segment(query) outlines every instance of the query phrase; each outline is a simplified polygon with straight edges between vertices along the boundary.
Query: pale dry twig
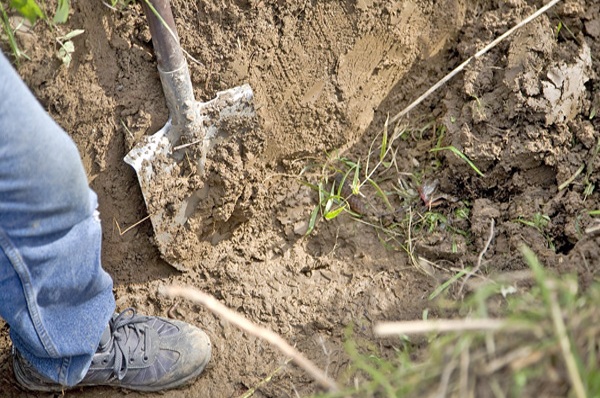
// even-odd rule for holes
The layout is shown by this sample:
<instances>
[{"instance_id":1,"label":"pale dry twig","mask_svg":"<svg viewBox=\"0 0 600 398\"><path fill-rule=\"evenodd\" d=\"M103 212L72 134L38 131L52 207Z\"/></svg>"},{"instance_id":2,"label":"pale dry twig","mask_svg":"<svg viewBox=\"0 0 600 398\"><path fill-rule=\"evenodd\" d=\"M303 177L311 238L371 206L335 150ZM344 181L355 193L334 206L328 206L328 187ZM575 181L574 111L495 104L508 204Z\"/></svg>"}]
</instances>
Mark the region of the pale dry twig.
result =
<instances>
[{"instance_id":1,"label":"pale dry twig","mask_svg":"<svg viewBox=\"0 0 600 398\"><path fill-rule=\"evenodd\" d=\"M493 239L494 235L495 220L492 218L490 222L490 229L488 238L482 250L479 254L477 263L474 269L467 273L464 278L462 282L458 293L461 293L468 279L479 271L482 265L483 257L488 250L491 243Z\"/></svg>"},{"instance_id":2,"label":"pale dry twig","mask_svg":"<svg viewBox=\"0 0 600 398\"><path fill-rule=\"evenodd\" d=\"M380 337L405 334L419 334L433 332L472 331L472 330L481 331L488 330L492 331L510 327L518 328L518 325L509 325L506 320L502 319L440 319L436 320L425 320L394 322L384 322L376 324L374 328L374 333Z\"/></svg>"},{"instance_id":3,"label":"pale dry twig","mask_svg":"<svg viewBox=\"0 0 600 398\"><path fill-rule=\"evenodd\" d=\"M460 72L473 60L482 56L517 30L547 11L561 0L552 0L547 4L497 38L461 64L435 84L422 95L404 109L389 120L389 124L394 123L413 109L429 96L453 77Z\"/></svg>"},{"instance_id":4,"label":"pale dry twig","mask_svg":"<svg viewBox=\"0 0 600 398\"><path fill-rule=\"evenodd\" d=\"M166 296L173 297L181 297L202 305L222 318L246 332L256 337L263 339L271 344L309 374L320 384L332 392L339 391L338 387L334 380L329 377L311 361L289 344L280 336L274 332L266 328L255 324L240 314L233 311L222 304L211 295L190 287L176 286L164 286L160 288L160 293Z\"/></svg>"}]
</instances>

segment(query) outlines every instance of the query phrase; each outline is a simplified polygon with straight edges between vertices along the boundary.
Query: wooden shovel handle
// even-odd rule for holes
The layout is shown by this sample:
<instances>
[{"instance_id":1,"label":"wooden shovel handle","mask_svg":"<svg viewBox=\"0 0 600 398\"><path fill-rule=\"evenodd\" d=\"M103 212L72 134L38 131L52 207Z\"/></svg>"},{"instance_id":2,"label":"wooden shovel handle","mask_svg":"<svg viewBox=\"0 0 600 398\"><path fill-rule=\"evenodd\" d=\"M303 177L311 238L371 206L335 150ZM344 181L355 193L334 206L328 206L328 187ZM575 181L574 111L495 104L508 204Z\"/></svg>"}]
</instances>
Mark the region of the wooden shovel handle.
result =
<instances>
[{"instance_id":1,"label":"wooden shovel handle","mask_svg":"<svg viewBox=\"0 0 600 398\"><path fill-rule=\"evenodd\" d=\"M157 59L159 70L163 72L171 72L179 69L184 65L185 59L181 49L173 16L169 0L141 0L142 8L148 21L154 48ZM160 19L156 14L160 14Z\"/></svg>"}]
</instances>

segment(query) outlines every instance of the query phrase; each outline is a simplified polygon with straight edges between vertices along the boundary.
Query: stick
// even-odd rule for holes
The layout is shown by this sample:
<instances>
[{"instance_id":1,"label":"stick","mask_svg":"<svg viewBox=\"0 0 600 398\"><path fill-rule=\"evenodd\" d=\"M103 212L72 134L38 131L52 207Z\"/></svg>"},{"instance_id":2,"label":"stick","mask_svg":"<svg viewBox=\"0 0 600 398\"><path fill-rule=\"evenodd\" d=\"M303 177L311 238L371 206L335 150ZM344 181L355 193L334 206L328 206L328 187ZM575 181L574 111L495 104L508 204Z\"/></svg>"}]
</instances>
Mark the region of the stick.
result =
<instances>
[{"instance_id":1,"label":"stick","mask_svg":"<svg viewBox=\"0 0 600 398\"><path fill-rule=\"evenodd\" d=\"M392 322L384 322L376 324L374 328L374 333L381 337L403 334L419 334L433 332L470 331L475 330L479 331L486 330L492 331L507 327L507 320L499 319L439 319L439 320Z\"/></svg>"},{"instance_id":2,"label":"stick","mask_svg":"<svg viewBox=\"0 0 600 398\"><path fill-rule=\"evenodd\" d=\"M561 0L552 0L546 5L519 23L497 38L475 54L469 58L435 84L422 95L400 112L390 119L389 123L394 123L413 109L435 91L443 85L449 80L461 71L474 59L479 58L501 42L517 30L542 14L559 2Z\"/></svg>"},{"instance_id":3,"label":"stick","mask_svg":"<svg viewBox=\"0 0 600 398\"><path fill-rule=\"evenodd\" d=\"M122 236L126 233L142 223L151 217L151 215L147 215L147 216L138 221L132 225L126 228L125 230L121 231L120 225L119 224L117 220L113 217L113 219L116 224L119 231L119 235Z\"/></svg>"},{"instance_id":4,"label":"stick","mask_svg":"<svg viewBox=\"0 0 600 398\"><path fill-rule=\"evenodd\" d=\"M478 259L476 267L468 273L465 277L462 282L458 293L461 293L468 279L473 275L478 272L482 265L483 257L489 248L490 244L493 239L494 235L495 220L492 217L490 224L490 230L489 235L484 247L480 253Z\"/></svg>"},{"instance_id":5,"label":"stick","mask_svg":"<svg viewBox=\"0 0 600 398\"><path fill-rule=\"evenodd\" d=\"M174 152L180 150L199 143L203 141L199 139L189 143L173 147L172 151Z\"/></svg>"},{"instance_id":6,"label":"stick","mask_svg":"<svg viewBox=\"0 0 600 398\"><path fill-rule=\"evenodd\" d=\"M158 289L160 294L171 297L179 296L204 306L212 312L251 335L264 340L271 344L309 374L320 384L331 392L335 392L339 391L338 387L334 380L330 378L310 360L297 350L286 342L283 338L274 332L268 329L255 324L240 314L231 310L219 302L212 296L191 287L173 286L163 286Z\"/></svg>"}]
</instances>

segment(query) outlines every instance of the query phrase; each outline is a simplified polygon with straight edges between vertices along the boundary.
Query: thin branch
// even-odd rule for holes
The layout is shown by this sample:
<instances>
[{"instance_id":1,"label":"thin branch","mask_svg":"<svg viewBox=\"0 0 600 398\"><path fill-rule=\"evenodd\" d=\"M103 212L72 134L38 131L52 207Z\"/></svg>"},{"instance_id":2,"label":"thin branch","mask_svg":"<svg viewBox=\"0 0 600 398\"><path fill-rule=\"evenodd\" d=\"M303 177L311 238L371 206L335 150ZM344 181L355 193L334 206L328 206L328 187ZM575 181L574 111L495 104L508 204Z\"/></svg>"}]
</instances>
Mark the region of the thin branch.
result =
<instances>
[{"instance_id":1,"label":"thin branch","mask_svg":"<svg viewBox=\"0 0 600 398\"><path fill-rule=\"evenodd\" d=\"M189 147L197 144L203 141L200 139L199 139L192 142L188 143L173 147L172 150L173 152Z\"/></svg>"},{"instance_id":2,"label":"thin branch","mask_svg":"<svg viewBox=\"0 0 600 398\"><path fill-rule=\"evenodd\" d=\"M122 236L126 233L142 223L151 217L151 215L147 215L147 216L138 221L132 225L128 227L124 230L121 230L121 228L116 218L113 218L114 221L118 229L120 237L121 236Z\"/></svg>"},{"instance_id":3,"label":"thin branch","mask_svg":"<svg viewBox=\"0 0 600 398\"><path fill-rule=\"evenodd\" d=\"M453 77L464 69L472 60L480 57L486 53L517 30L522 27L548 10L561 0L551 0L548 4L541 8L531 15L497 38L475 54L469 58L448 74L435 84L422 95L404 109L398 113L392 118L389 121L390 124L394 123L413 109L429 96Z\"/></svg>"},{"instance_id":4,"label":"thin branch","mask_svg":"<svg viewBox=\"0 0 600 398\"><path fill-rule=\"evenodd\" d=\"M505 328L521 328L515 324L509 324L505 319L440 319L438 320L424 320L396 322L384 322L376 324L374 328L374 333L381 337L405 334L420 334L432 332L472 331L493 331Z\"/></svg>"},{"instance_id":5,"label":"thin branch","mask_svg":"<svg viewBox=\"0 0 600 398\"><path fill-rule=\"evenodd\" d=\"M268 342L303 369L310 375L320 384L331 392L339 391L338 387L334 380L327 376L324 372L297 350L286 342L283 338L271 330L255 324L240 314L231 310L217 300L212 296L196 289L190 287L176 286L164 286L159 289L160 293L166 296L173 297L178 296L202 305L211 311L242 330L258 338L260 338Z\"/></svg>"},{"instance_id":6,"label":"thin branch","mask_svg":"<svg viewBox=\"0 0 600 398\"><path fill-rule=\"evenodd\" d=\"M479 271L482 265L483 257L488 250L492 240L493 240L494 234L495 220L492 218L490 222L490 226L489 235L487 240L482 250L479 254L477 262L476 267L468 273L465 277L462 282L458 293L461 293L468 279Z\"/></svg>"}]
</instances>

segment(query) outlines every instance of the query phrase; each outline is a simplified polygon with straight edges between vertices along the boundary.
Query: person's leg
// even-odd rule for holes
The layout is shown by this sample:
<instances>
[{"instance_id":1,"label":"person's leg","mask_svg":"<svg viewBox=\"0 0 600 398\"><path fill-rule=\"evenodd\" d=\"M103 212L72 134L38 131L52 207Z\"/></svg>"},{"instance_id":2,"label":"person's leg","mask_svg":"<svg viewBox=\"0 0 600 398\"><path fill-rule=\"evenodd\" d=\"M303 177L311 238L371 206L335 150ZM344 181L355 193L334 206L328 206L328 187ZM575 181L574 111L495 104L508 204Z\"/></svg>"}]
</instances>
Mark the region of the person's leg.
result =
<instances>
[{"instance_id":1,"label":"person's leg","mask_svg":"<svg viewBox=\"0 0 600 398\"><path fill-rule=\"evenodd\" d=\"M14 346L41 374L63 385L74 385L84 377L115 307L112 291L112 279L102 270L100 260L101 228L96 207L96 195L89 189L86 176L76 146L63 130L49 117L0 52L0 316L9 323Z\"/></svg>"},{"instance_id":2,"label":"person's leg","mask_svg":"<svg viewBox=\"0 0 600 398\"><path fill-rule=\"evenodd\" d=\"M100 261L101 227L97 211L96 196L89 188L76 146L63 130L48 116L0 52L0 316L10 324L13 346L13 366L17 382L26 389L38 391L61 391L65 387L107 385L143 391L160 391L181 386L199 376L211 358L211 345L208 336L198 328L184 322L157 317L137 315L133 309L128 309L119 314L113 314L115 306L111 278L103 271Z\"/></svg>"}]
</instances>

